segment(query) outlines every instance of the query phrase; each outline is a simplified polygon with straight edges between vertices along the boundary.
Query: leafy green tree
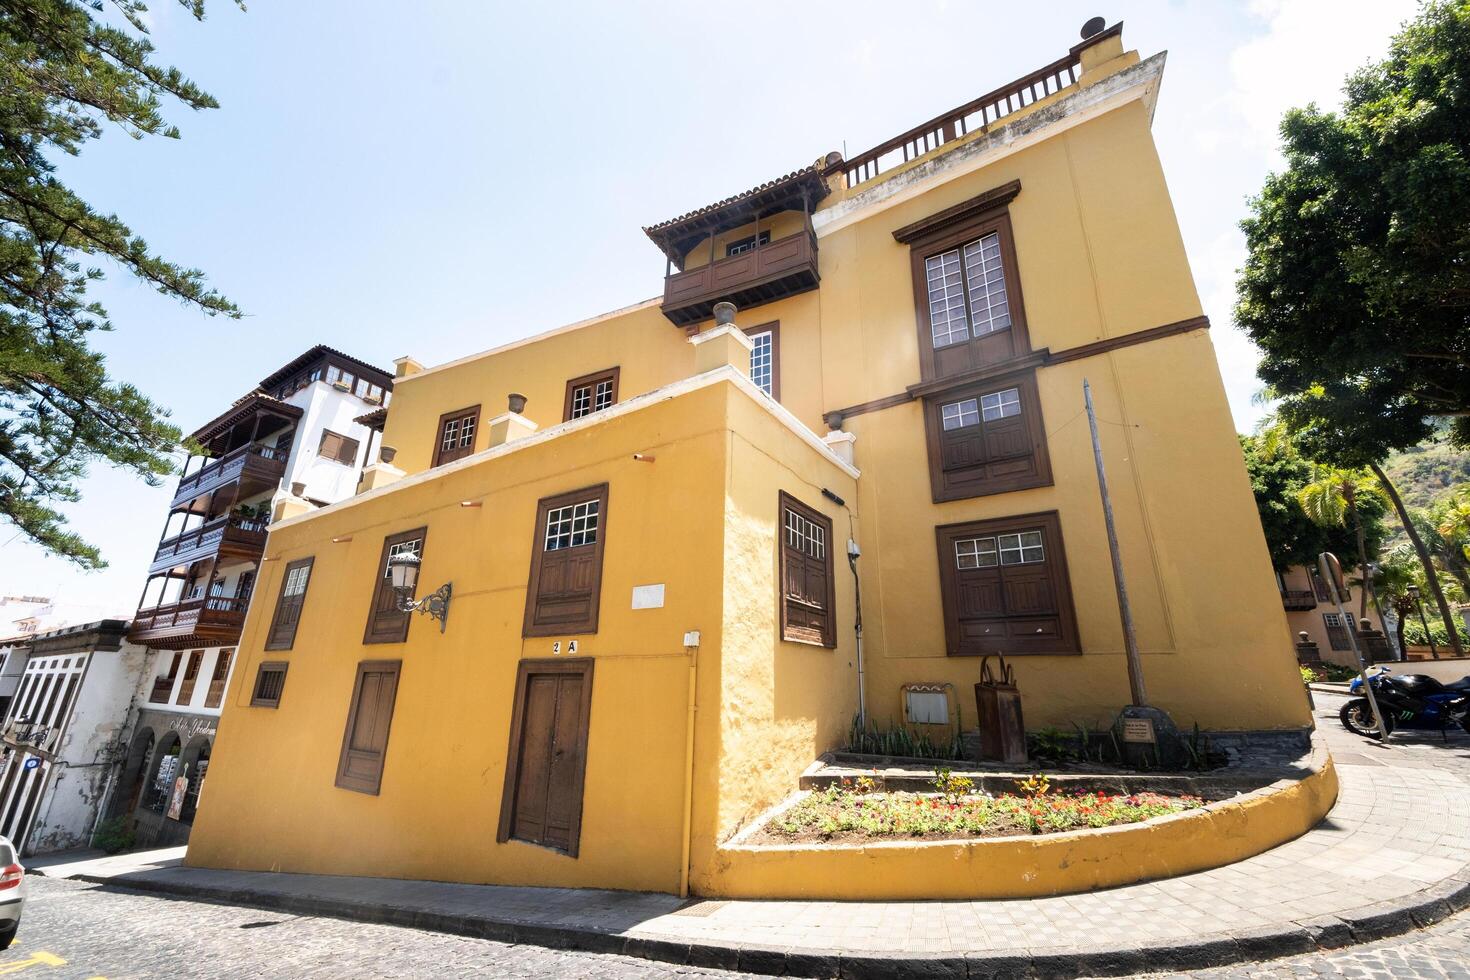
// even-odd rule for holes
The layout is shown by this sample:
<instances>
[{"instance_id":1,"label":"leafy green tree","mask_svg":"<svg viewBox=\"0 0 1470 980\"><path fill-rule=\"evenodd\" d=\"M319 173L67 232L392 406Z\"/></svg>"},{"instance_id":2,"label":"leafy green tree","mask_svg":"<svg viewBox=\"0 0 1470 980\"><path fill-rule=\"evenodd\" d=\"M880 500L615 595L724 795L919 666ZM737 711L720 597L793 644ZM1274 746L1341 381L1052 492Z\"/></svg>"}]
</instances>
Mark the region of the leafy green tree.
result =
<instances>
[{"instance_id":1,"label":"leafy green tree","mask_svg":"<svg viewBox=\"0 0 1470 980\"><path fill-rule=\"evenodd\" d=\"M1366 554L1368 562L1376 556L1388 533L1383 519L1387 508L1381 496L1369 493L1355 502L1364 533L1363 549L1358 549L1355 529L1342 521L1319 523L1308 516L1300 500L1300 493L1311 481L1314 465L1296 452L1289 439L1277 431L1267 430L1258 435L1239 437L1274 569L1284 571L1295 566L1315 567L1318 555L1324 551L1334 552L1349 569Z\"/></svg>"},{"instance_id":2,"label":"leafy green tree","mask_svg":"<svg viewBox=\"0 0 1470 980\"><path fill-rule=\"evenodd\" d=\"M1422 541L1391 481L1380 468L1390 451L1415 445L1432 433L1437 419L1451 418L1456 439L1470 445L1470 97L1470 0L1434 0L1392 41L1388 58L1349 77L1342 113L1321 112L1314 106L1290 111L1281 125L1287 168L1268 177L1243 226L1249 253L1238 283L1236 318L1263 352L1259 373L1280 400L1277 410L1304 456L1343 468L1371 468L1405 527L1445 619L1451 615Z\"/></svg>"},{"instance_id":3,"label":"leafy green tree","mask_svg":"<svg viewBox=\"0 0 1470 980\"><path fill-rule=\"evenodd\" d=\"M1366 570L1369 565L1365 531L1360 512L1360 500L1381 499L1381 492L1374 478L1365 472L1312 464L1310 480L1297 491L1297 500L1309 519L1317 525L1327 527L1345 526L1352 530L1358 567ZM1359 619L1366 618L1369 599L1373 590L1371 576L1364 576L1360 598Z\"/></svg>"},{"instance_id":4,"label":"leafy green tree","mask_svg":"<svg viewBox=\"0 0 1470 980\"><path fill-rule=\"evenodd\" d=\"M89 346L89 334L113 329L106 311L86 293L105 273L93 263L102 258L164 294L211 315L239 316L236 306L205 284L204 273L162 259L117 216L95 209L56 177L56 154L76 155L109 124L135 138L180 135L160 114L165 97L198 111L218 104L177 70L155 64L139 0L114 0L116 24L102 18L102 4L62 0L0 0L0 516L42 547L89 569L106 565L97 549L69 530L56 504L79 500L78 484L91 463L101 461L129 470L155 486L172 469L180 435L163 410L132 385L109 378L103 356ZM204 18L204 0L179 0L196 19Z\"/></svg>"}]
</instances>

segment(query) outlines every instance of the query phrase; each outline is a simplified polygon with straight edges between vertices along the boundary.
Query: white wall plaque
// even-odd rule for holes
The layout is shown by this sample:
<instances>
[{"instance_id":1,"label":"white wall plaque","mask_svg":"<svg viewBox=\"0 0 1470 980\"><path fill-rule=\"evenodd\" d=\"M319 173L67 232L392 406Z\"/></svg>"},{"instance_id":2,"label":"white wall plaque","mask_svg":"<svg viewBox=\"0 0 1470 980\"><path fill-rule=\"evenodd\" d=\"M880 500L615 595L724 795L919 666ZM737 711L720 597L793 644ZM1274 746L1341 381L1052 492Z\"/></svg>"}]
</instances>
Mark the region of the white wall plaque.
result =
<instances>
[{"instance_id":1,"label":"white wall plaque","mask_svg":"<svg viewBox=\"0 0 1470 980\"><path fill-rule=\"evenodd\" d=\"M632 591L632 609L645 609L660 608L664 607L665 587L663 583L649 585L635 586Z\"/></svg>"}]
</instances>

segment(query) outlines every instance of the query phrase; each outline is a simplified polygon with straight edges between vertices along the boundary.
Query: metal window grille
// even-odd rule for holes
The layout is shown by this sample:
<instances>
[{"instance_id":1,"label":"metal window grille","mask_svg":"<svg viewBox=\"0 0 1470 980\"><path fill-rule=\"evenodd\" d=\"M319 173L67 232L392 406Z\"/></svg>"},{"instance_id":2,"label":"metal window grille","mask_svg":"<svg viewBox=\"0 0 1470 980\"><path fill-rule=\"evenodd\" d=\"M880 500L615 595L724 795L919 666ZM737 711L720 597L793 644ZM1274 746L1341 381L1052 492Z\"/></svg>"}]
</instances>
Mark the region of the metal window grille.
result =
<instances>
[{"instance_id":1,"label":"metal window grille","mask_svg":"<svg viewBox=\"0 0 1470 980\"><path fill-rule=\"evenodd\" d=\"M978 424L981 417L979 404L976 399L967 399L963 401L942 405L942 424L945 432Z\"/></svg>"},{"instance_id":2,"label":"metal window grille","mask_svg":"<svg viewBox=\"0 0 1470 980\"><path fill-rule=\"evenodd\" d=\"M959 569L969 569L993 567L998 564L997 544L994 536L970 539L960 539L955 542L956 564Z\"/></svg>"},{"instance_id":3,"label":"metal window grille","mask_svg":"<svg viewBox=\"0 0 1470 980\"><path fill-rule=\"evenodd\" d=\"M1021 413L1021 407L1018 387L995 393L983 395L981 399L983 411L983 417L985 421L995 421L1002 418L1017 416Z\"/></svg>"},{"instance_id":4,"label":"metal window grille","mask_svg":"<svg viewBox=\"0 0 1470 980\"><path fill-rule=\"evenodd\" d=\"M599 519L600 500L590 500L554 509L548 513L547 519L544 550L550 551L593 544L596 542Z\"/></svg>"},{"instance_id":5,"label":"metal window grille","mask_svg":"<svg viewBox=\"0 0 1470 980\"><path fill-rule=\"evenodd\" d=\"M773 377L773 335L769 331L749 336L752 342L750 378L766 395L773 395L772 381Z\"/></svg>"}]
</instances>

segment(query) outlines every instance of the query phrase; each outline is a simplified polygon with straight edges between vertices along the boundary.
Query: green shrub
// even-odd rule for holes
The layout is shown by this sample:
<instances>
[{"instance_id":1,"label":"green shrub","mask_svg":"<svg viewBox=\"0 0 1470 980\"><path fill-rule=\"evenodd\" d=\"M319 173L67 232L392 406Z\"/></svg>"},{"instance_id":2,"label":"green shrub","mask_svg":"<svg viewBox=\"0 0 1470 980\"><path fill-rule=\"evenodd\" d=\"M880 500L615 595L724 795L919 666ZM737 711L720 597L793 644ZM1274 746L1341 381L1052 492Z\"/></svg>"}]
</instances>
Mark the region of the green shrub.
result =
<instances>
[{"instance_id":1,"label":"green shrub","mask_svg":"<svg viewBox=\"0 0 1470 980\"><path fill-rule=\"evenodd\" d=\"M124 816L118 816L104 822L98 826L93 838L93 845L109 854L115 854L132 848L135 843L135 834L130 821Z\"/></svg>"},{"instance_id":2,"label":"green shrub","mask_svg":"<svg viewBox=\"0 0 1470 980\"><path fill-rule=\"evenodd\" d=\"M915 732L905 727L899 726L881 730L871 723L865 730L855 716L851 724L847 752L876 755L949 760L960 760L964 758L962 742L957 734L947 742L936 743L926 731Z\"/></svg>"},{"instance_id":3,"label":"green shrub","mask_svg":"<svg viewBox=\"0 0 1470 980\"><path fill-rule=\"evenodd\" d=\"M1404 634L1405 642L1411 645L1427 645L1428 643L1423 625L1416 619L1409 619L1405 624ZM1450 647L1450 642L1448 632L1443 620L1429 619L1430 632L1436 645L1443 647ZM1462 623L1457 623L1458 631L1462 643L1470 646L1470 634Z\"/></svg>"}]
</instances>

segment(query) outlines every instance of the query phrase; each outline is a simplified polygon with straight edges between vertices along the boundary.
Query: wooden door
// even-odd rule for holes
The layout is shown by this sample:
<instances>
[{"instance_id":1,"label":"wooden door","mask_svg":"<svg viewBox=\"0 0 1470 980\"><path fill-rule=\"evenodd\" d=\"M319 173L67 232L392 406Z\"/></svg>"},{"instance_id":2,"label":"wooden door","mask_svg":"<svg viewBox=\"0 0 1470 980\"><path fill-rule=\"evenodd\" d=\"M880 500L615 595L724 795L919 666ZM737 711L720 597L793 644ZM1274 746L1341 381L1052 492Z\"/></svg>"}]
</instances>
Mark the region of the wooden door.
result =
<instances>
[{"instance_id":1,"label":"wooden door","mask_svg":"<svg viewBox=\"0 0 1470 980\"><path fill-rule=\"evenodd\" d=\"M498 840L502 843L512 838L562 851L574 857L578 854L593 662L589 659L551 661L533 660L520 663L512 720L506 780Z\"/></svg>"},{"instance_id":2,"label":"wooden door","mask_svg":"<svg viewBox=\"0 0 1470 980\"><path fill-rule=\"evenodd\" d=\"M366 661L359 664L340 756L336 786L375 795L380 789L402 661Z\"/></svg>"}]
</instances>

